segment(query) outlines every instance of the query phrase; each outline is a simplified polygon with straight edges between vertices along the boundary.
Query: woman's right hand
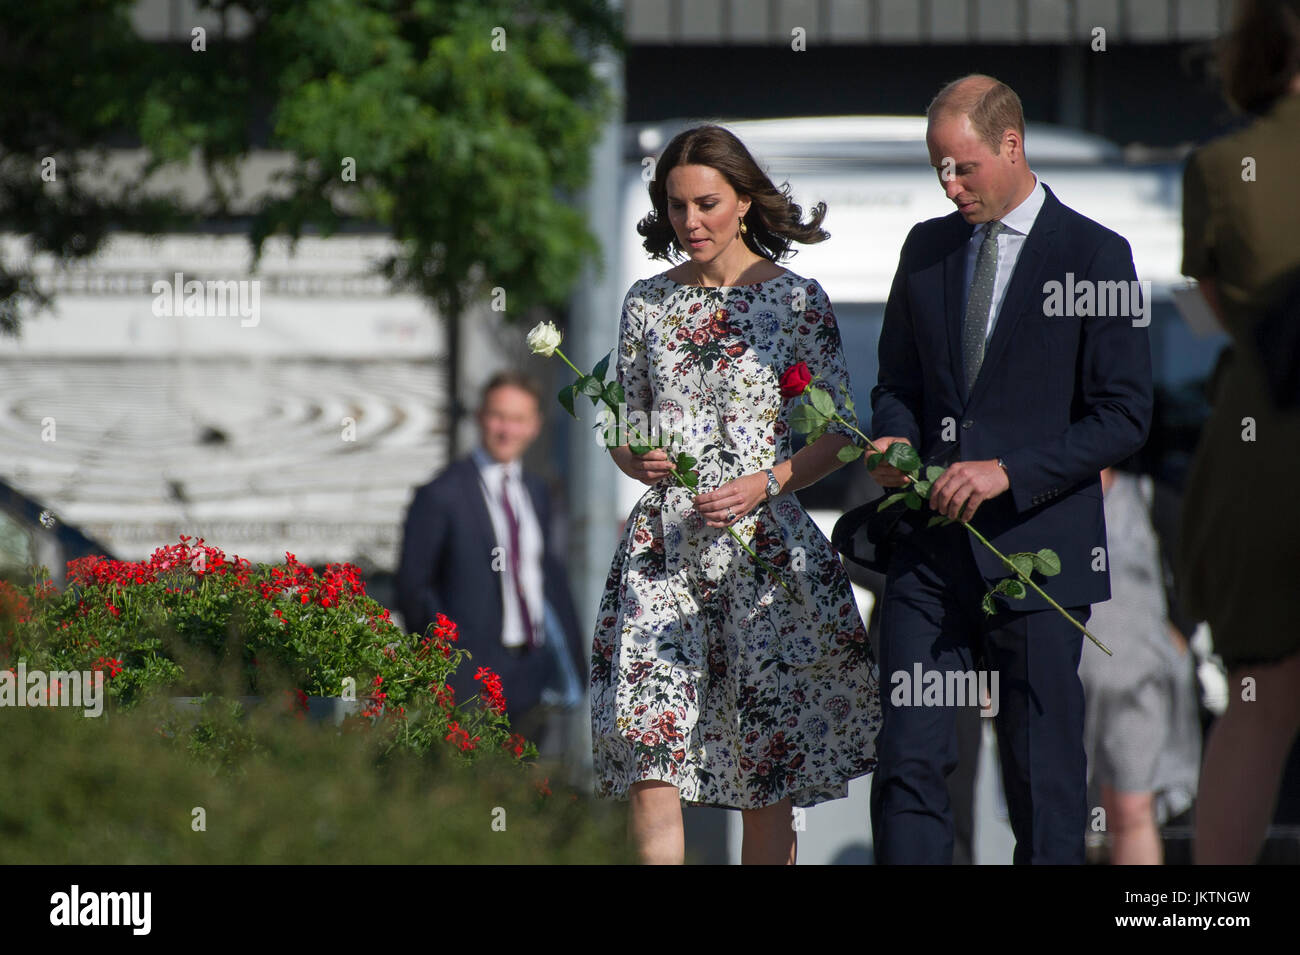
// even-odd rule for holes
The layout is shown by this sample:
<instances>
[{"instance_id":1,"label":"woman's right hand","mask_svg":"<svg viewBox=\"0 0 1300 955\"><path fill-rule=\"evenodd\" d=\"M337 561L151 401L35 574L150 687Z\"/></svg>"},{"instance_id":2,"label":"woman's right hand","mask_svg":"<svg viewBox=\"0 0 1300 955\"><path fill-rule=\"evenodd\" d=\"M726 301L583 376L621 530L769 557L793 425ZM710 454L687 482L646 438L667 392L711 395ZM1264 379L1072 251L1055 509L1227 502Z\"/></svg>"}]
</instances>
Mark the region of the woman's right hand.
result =
<instances>
[{"instance_id":1,"label":"woman's right hand","mask_svg":"<svg viewBox=\"0 0 1300 955\"><path fill-rule=\"evenodd\" d=\"M665 451L657 448L640 455L634 453L625 445L612 450L611 454L617 466L630 477L648 485L654 485L672 473L672 466Z\"/></svg>"}]
</instances>

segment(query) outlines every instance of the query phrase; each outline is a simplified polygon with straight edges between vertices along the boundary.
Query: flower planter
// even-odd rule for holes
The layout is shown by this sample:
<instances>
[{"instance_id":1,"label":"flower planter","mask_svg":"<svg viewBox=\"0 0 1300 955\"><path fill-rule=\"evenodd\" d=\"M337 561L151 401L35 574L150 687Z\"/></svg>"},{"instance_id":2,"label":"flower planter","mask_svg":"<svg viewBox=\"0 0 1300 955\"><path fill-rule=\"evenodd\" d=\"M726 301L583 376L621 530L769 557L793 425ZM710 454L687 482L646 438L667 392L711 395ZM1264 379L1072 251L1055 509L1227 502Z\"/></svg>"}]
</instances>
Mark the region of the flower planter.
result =
<instances>
[{"instance_id":1,"label":"flower planter","mask_svg":"<svg viewBox=\"0 0 1300 955\"><path fill-rule=\"evenodd\" d=\"M347 716L360 712L360 702L355 699L349 700L341 697L325 696L308 696L308 702L307 719L316 722L323 722L328 721L337 726L342 724Z\"/></svg>"},{"instance_id":2,"label":"flower planter","mask_svg":"<svg viewBox=\"0 0 1300 955\"><path fill-rule=\"evenodd\" d=\"M341 725L347 716L359 712L360 706L358 700L348 700L341 697L323 696L308 696L307 701L306 718L313 722L329 722L336 726ZM205 697L170 697L170 703L175 710L197 719L202 715L202 709L205 704ZM237 699L246 709L266 703L266 698L261 696L242 696ZM206 701L213 702L215 698Z\"/></svg>"},{"instance_id":3,"label":"flower planter","mask_svg":"<svg viewBox=\"0 0 1300 955\"><path fill-rule=\"evenodd\" d=\"M205 704L215 701L199 696L178 696L168 698L175 711L188 715L197 720L201 717ZM246 709L264 703L264 698L260 696L242 696L237 699Z\"/></svg>"},{"instance_id":4,"label":"flower planter","mask_svg":"<svg viewBox=\"0 0 1300 955\"><path fill-rule=\"evenodd\" d=\"M423 634L407 634L394 624L388 610L366 595L362 572L352 564L328 564L320 572L286 552L284 563L256 565L182 534L180 543L157 548L147 561L126 562L93 555L70 561L62 591L43 575L8 596L0 589L0 615L13 604L0 633L0 667L25 658L47 669L105 669L105 679L121 679L121 706L153 700L163 735L189 734L191 727L212 722L220 733L230 728L232 704L243 716L252 711L334 728L339 733L348 717L365 716L387 743L420 754L444 743L467 759L518 748L504 718L504 691L496 674L479 667L481 705L460 709L452 704L451 679L466 654L457 648L457 624L441 612ZM266 666L298 688L216 698L179 695L187 689L223 685L202 676L233 661L256 668ZM307 695L307 689L338 686L339 674L355 675L357 699ZM229 741L240 752L252 720ZM171 655L173 644L194 668L188 673ZM219 699L216 708L206 709L206 699Z\"/></svg>"}]
</instances>

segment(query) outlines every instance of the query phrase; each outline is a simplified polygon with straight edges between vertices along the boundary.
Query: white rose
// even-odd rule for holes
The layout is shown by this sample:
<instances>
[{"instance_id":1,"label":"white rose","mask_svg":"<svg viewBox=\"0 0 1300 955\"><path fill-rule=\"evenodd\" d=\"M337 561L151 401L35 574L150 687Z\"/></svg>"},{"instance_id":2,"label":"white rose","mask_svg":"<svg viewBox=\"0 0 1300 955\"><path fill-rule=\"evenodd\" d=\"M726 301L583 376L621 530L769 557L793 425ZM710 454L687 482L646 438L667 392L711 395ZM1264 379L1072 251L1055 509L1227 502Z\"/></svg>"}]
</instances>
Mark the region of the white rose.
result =
<instances>
[{"instance_id":1,"label":"white rose","mask_svg":"<svg viewBox=\"0 0 1300 955\"><path fill-rule=\"evenodd\" d=\"M550 357L562 341L562 335L553 323L548 321L537 324L528 334L527 343L533 353Z\"/></svg>"}]
</instances>

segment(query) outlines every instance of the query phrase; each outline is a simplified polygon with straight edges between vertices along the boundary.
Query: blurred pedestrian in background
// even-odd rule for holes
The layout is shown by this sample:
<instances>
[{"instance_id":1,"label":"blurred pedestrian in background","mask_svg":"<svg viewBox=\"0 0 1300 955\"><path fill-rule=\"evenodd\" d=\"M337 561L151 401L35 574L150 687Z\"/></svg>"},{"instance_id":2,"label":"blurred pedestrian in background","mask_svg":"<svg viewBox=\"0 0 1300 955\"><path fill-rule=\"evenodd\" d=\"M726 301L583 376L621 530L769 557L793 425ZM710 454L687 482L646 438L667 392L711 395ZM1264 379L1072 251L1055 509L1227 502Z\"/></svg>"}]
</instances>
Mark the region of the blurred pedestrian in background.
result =
<instances>
[{"instance_id":1,"label":"blurred pedestrian in background","mask_svg":"<svg viewBox=\"0 0 1300 955\"><path fill-rule=\"evenodd\" d=\"M1088 755L1089 831L1093 831L1097 806L1104 810L1104 831L1111 836L1110 861L1114 864L1161 864L1164 858L1159 826L1188 809L1193 801L1200 766L1201 736L1194 666L1185 638L1168 618L1160 542L1153 527L1154 479L1108 467L1101 472L1112 598L1094 605L1091 626L1115 650L1112 657L1099 651L1082 654L1079 670L1086 702L1084 743Z\"/></svg>"},{"instance_id":2,"label":"blurred pedestrian in background","mask_svg":"<svg viewBox=\"0 0 1300 955\"><path fill-rule=\"evenodd\" d=\"M1196 813L1195 861L1210 864L1253 863L1257 858L1274 812L1281 773L1300 724L1300 624L1295 617L1293 591L1300 568L1300 504L1292 491L1300 463L1300 408L1282 409L1267 384L1278 369L1295 368L1296 351L1279 346L1300 318L1279 311L1300 273L1300 180L1300 0L1244 0L1237 5L1234 26L1221 51L1222 80L1226 97L1237 109L1259 116L1251 126L1196 150L1185 170L1183 273L1197 279L1206 300L1233 339L1232 356L1211 397L1213 412L1204 427L1186 492L1178 573L1189 612L1208 621L1216 649L1229 671L1229 708L1213 727L1207 746ZM1276 340L1261 345L1254 332L1269 322Z\"/></svg>"},{"instance_id":3,"label":"blurred pedestrian in background","mask_svg":"<svg viewBox=\"0 0 1300 955\"><path fill-rule=\"evenodd\" d=\"M457 623L458 645L474 655L457 670L452 682L458 704L481 692L475 677L481 666L500 675L512 728L536 743L542 756L564 756L568 714L580 704L586 679L585 652L550 502L544 480L522 470L522 457L541 431L542 419L540 388L528 377L508 370L495 375L484 387L477 419L481 441L470 455L452 462L436 479L417 489L407 514L397 581L398 603L409 631L422 634L440 611Z\"/></svg>"}]
</instances>

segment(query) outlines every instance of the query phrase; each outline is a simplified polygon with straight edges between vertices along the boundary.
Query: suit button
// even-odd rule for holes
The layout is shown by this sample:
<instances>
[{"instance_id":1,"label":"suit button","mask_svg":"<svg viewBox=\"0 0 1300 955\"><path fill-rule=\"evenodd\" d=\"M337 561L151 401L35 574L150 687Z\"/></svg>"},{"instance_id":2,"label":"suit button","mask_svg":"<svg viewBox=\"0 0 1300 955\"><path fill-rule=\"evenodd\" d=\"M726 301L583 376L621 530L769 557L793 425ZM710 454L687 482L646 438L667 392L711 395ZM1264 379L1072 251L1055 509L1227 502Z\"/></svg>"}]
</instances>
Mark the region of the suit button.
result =
<instances>
[{"instance_id":1,"label":"suit button","mask_svg":"<svg viewBox=\"0 0 1300 955\"><path fill-rule=\"evenodd\" d=\"M973 420L969 419L964 419L961 423L961 427L964 429L968 429L974 424Z\"/></svg>"}]
</instances>

